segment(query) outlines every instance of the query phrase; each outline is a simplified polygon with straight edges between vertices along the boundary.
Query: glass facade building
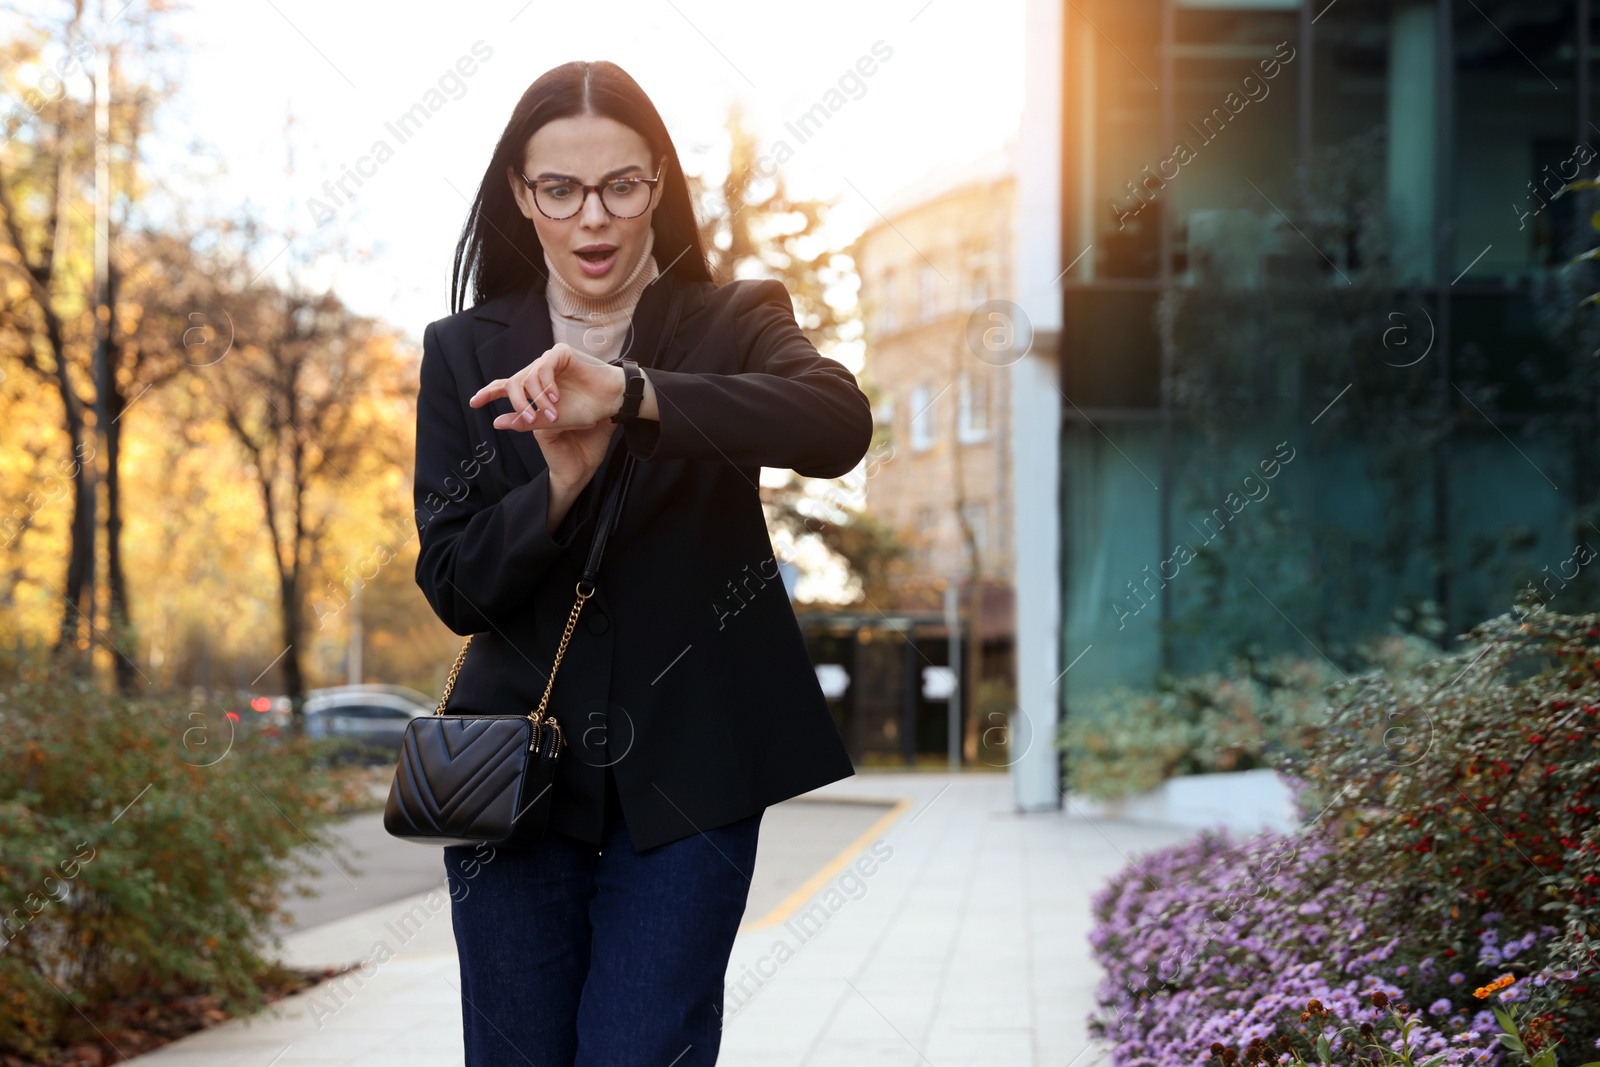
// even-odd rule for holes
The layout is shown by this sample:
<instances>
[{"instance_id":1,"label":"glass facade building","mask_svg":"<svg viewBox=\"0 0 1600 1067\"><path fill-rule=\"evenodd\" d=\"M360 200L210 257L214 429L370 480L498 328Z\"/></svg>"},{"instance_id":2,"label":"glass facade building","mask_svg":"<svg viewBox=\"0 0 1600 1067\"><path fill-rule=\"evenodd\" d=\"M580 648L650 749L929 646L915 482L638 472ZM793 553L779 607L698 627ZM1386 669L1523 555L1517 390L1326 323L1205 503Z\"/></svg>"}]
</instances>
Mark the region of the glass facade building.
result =
<instances>
[{"instance_id":1,"label":"glass facade building","mask_svg":"<svg viewBox=\"0 0 1600 1067\"><path fill-rule=\"evenodd\" d=\"M1596 14L1587 0L1314 0L1309 5L1271 0L1073 0L1032 23L1060 33L1052 141L1059 141L1059 330L1040 331L1061 391L1057 514L1059 600L1057 714L1072 714L1075 697L1280 652L1341 662L1354 645L1394 627L1437 630L1443 641L1531 596L1558 610L1593 610L1600 565L1578 566L1583 543L1600 551L1599 332L1581 297L1600 286L1567 259L1599 238L1587 226L1600 197L1556 194L1567 181L1600 171L1592 45Z\"/></svg>"}]
</instances>

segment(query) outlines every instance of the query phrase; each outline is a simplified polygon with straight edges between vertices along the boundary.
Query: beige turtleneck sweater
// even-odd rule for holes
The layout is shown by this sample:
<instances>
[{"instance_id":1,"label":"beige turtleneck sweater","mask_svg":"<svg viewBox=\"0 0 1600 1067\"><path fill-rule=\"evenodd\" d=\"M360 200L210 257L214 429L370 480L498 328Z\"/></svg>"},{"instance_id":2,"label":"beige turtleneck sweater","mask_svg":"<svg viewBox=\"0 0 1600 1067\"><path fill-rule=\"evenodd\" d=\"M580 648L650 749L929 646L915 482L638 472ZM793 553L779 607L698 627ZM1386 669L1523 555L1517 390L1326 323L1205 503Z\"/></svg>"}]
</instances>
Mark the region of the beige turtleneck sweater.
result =
<instances>
[{"instance_id":1,"label":"beige turtleneck sweater","mask_svg":"<svg viewBox=\"0 0 1600 1067\"><path fill-rule=\"evenodd\" d=\"M562 279L545 254L547 276L546 297L550 311L554 342L564 343L585 354L608 361L619 354L631 322L632 314L644 288L660 274L653 256L653 230L647 229L641 255L619 290L605 298L597 299L576 291Z\"/></svg>"}]
</instances>

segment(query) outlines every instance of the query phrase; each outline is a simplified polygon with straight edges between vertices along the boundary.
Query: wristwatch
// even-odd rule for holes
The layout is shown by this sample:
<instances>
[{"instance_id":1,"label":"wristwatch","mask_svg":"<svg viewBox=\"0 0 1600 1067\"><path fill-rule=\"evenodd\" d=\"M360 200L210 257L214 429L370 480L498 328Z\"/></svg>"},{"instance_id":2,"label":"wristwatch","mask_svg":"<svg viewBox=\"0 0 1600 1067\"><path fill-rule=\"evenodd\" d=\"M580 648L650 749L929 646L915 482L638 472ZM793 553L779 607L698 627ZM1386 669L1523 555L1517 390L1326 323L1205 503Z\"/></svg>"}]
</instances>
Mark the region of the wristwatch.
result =
<instances>
[{"instance_id":1,"label":"wristwatch","mask_svg":"<svg viewBox=\"0 0 1600 1067\"><path fill-rule=\"evenodd\" d=\"M618 413L611 417L611 421L615 423L633 419L638 415L644 392L644 378L637 362L625 357L618 357L608 362L623 369L625 377L623 397Z\"/></svg>"}]
</instances>

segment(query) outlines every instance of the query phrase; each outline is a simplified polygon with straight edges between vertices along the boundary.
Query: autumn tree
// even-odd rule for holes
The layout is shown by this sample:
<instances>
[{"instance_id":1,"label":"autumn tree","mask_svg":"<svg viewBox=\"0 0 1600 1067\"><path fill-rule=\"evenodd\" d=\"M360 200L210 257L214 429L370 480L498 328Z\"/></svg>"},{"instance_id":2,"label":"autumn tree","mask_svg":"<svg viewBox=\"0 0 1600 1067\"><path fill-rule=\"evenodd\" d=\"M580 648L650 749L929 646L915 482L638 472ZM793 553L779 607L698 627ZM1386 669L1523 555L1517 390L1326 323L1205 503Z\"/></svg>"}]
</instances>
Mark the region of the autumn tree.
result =
<instances>
[{"instance_id":1,"label":"autumn tree","mask_svg":"<svg viewBox=\"0 0 1600 1067\"><path fill-rule=\"evenodd\" d=\"M241 451L245 472L258 491L261 525L277 580L274 593L284 649L280 663L285 687L298 715L307 686L308 599L339 515L352 499L365 499L364 485L406 463L404 438L392 432L397 415L407 412L415 391L414 365L391 331L372 320L355 315L332 294L235 278L223 285L211 305L217 310L198 325L215 361L192 372Z\"/></svg>"},{"instance_id":2,"label":"autumn tree","mask_svg":"<svg viewBox=\"0 0 1600 1067\"><path fill-rule=\"evenodd\" d=\"M156 0L102 22L86 18L82 0L61 6L59 16L22 22L19 34L4 44L5 98L16 102L0 118L0 268L0 322L7 351L19 365L55 394L61 431L57 470L70 475L71 497L57 652L75 650L109 629L116 673L124 688L132 687L133 664L117 647L129 624L126 582L121 560L120 417L129 396L119 386L138 380L125 369L125 335L119 331L118 294L123 278L141 270L138 260L119 245L132 206L139 197L140 140L156 103L168 93L164 83L153 76L147 61L166 46L158 37L169 4ZM104 479L106 490L107 611L102 619L97 611L95 481ZM8 536L14 538L30 526L37 511L25 504Z\"/></svg>"},{"instance_id":3,"label":"autumn tree","mask_svg":"<svg viewBox=\"0 0 1600 1067\"><path fill-rule=\"evenodd\" d=\"M759 155L759 146L736 106L728 114L729 153L726 174L715 187L695 179L690 190L696 196L702 233L715 276L723 281L739 278L773 278L783 282L794 300L797 322L820 351L829 352L837 343L861 337L861 326L853 308L828 297L854 277L854 265L849 256L834 249L824 230L830 205L823 201L793 197L788 191L784 175Z\"/></svg>"},{"instance_id":4,"label":"autumn tree","mask_svg":"<svg viewBox=\"0 0 1600 1067\"><path fill-rule=\"evenodd\" d=\"M792 196L783 174L760 155L758 142L736 106L727 117L728 161L720 182L691 178L691 189L714 274L721 281L748 278L768 278L781 281L789 291L798 324L821 353L837 357L843 347L858 344L863 330L852 294L855 265L825 231L829 205L823 201ZM835 482L789 474L781 481L762 485L770 526L800 537L813 536L846 561L860 587L859 596L871 603L887 592L891 573L903 567L908 553L887 528L847 505L852 493Z\"/></svg>"}]
</instances>

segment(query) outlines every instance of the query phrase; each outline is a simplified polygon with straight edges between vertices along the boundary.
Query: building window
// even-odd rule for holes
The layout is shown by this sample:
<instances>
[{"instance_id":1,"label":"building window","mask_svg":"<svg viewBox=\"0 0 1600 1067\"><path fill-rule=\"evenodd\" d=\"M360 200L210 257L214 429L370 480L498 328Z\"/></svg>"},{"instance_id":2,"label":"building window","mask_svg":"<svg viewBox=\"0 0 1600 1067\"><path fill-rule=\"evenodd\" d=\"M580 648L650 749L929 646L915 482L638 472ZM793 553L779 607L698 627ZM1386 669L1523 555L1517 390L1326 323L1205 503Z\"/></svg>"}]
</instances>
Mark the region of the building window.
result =
<instances>
[{"instance_id":1,"label":"building window","mask_svg":"<svg viewBox=\"0 0 1600 1067\"><path fill-rule=\"evenodd\" d=\"M880 302L877 319L880 332L887 334L898 329L897 310L897 289L895 273L891 270L886 270L882 276Z\"/></svg>"},{"instance_id":2,"label":"building window","mask_svg":"<svg viewBox=\"0 0 1600 1067\"><path fill-rule=\"evenodd\" d=\"M989 278L987 270L981 264L971 268L967 273L965 301L969 309L978 307L989 299Z\"/></svg>"},{"instance_id":3,"label":"building window","mask_svg":"<svg viewBox=\"0 0 1600 1067\"><path fill-rule=\"evenodd\" d=\"M933 410L934 394L928 385L918 384L911 389L910 400L911 413L910 426L910 444L913 451L925 451L934 445L934 414Z\"/></svg>"},{"instance_id":4,"label":"building window","mask_svg":"<svg viewBox=\"0 0 1600 1067\"><path fill-rule=\"evenodd\" d=\"M884 434L892 441L893 437L895 408L893 395L883 396L874 413L874 421L878 430Z\"/></svg>"},{"instance_id":5,"label":"building window","mask_svg":"<svg viewBox=\"0 0 1600 1067\"><path fill-rule=\"evenodd\" d=\"M963 443L973 443L987 440L989 432L989 399L986 379L963 372L958 381L958 438Z\"/></svg>"},{"instance_id":6,"label":"building window","mask_svg":"<svg viewBox=\"0 0 1600 1067\"><path fill-rule=\"evenodd\" d=\"M938 310L937 276L932 265L924 265L919 274L918 306L920 321L927 322L934 318Z\"/></svg>"}]
</instances>

